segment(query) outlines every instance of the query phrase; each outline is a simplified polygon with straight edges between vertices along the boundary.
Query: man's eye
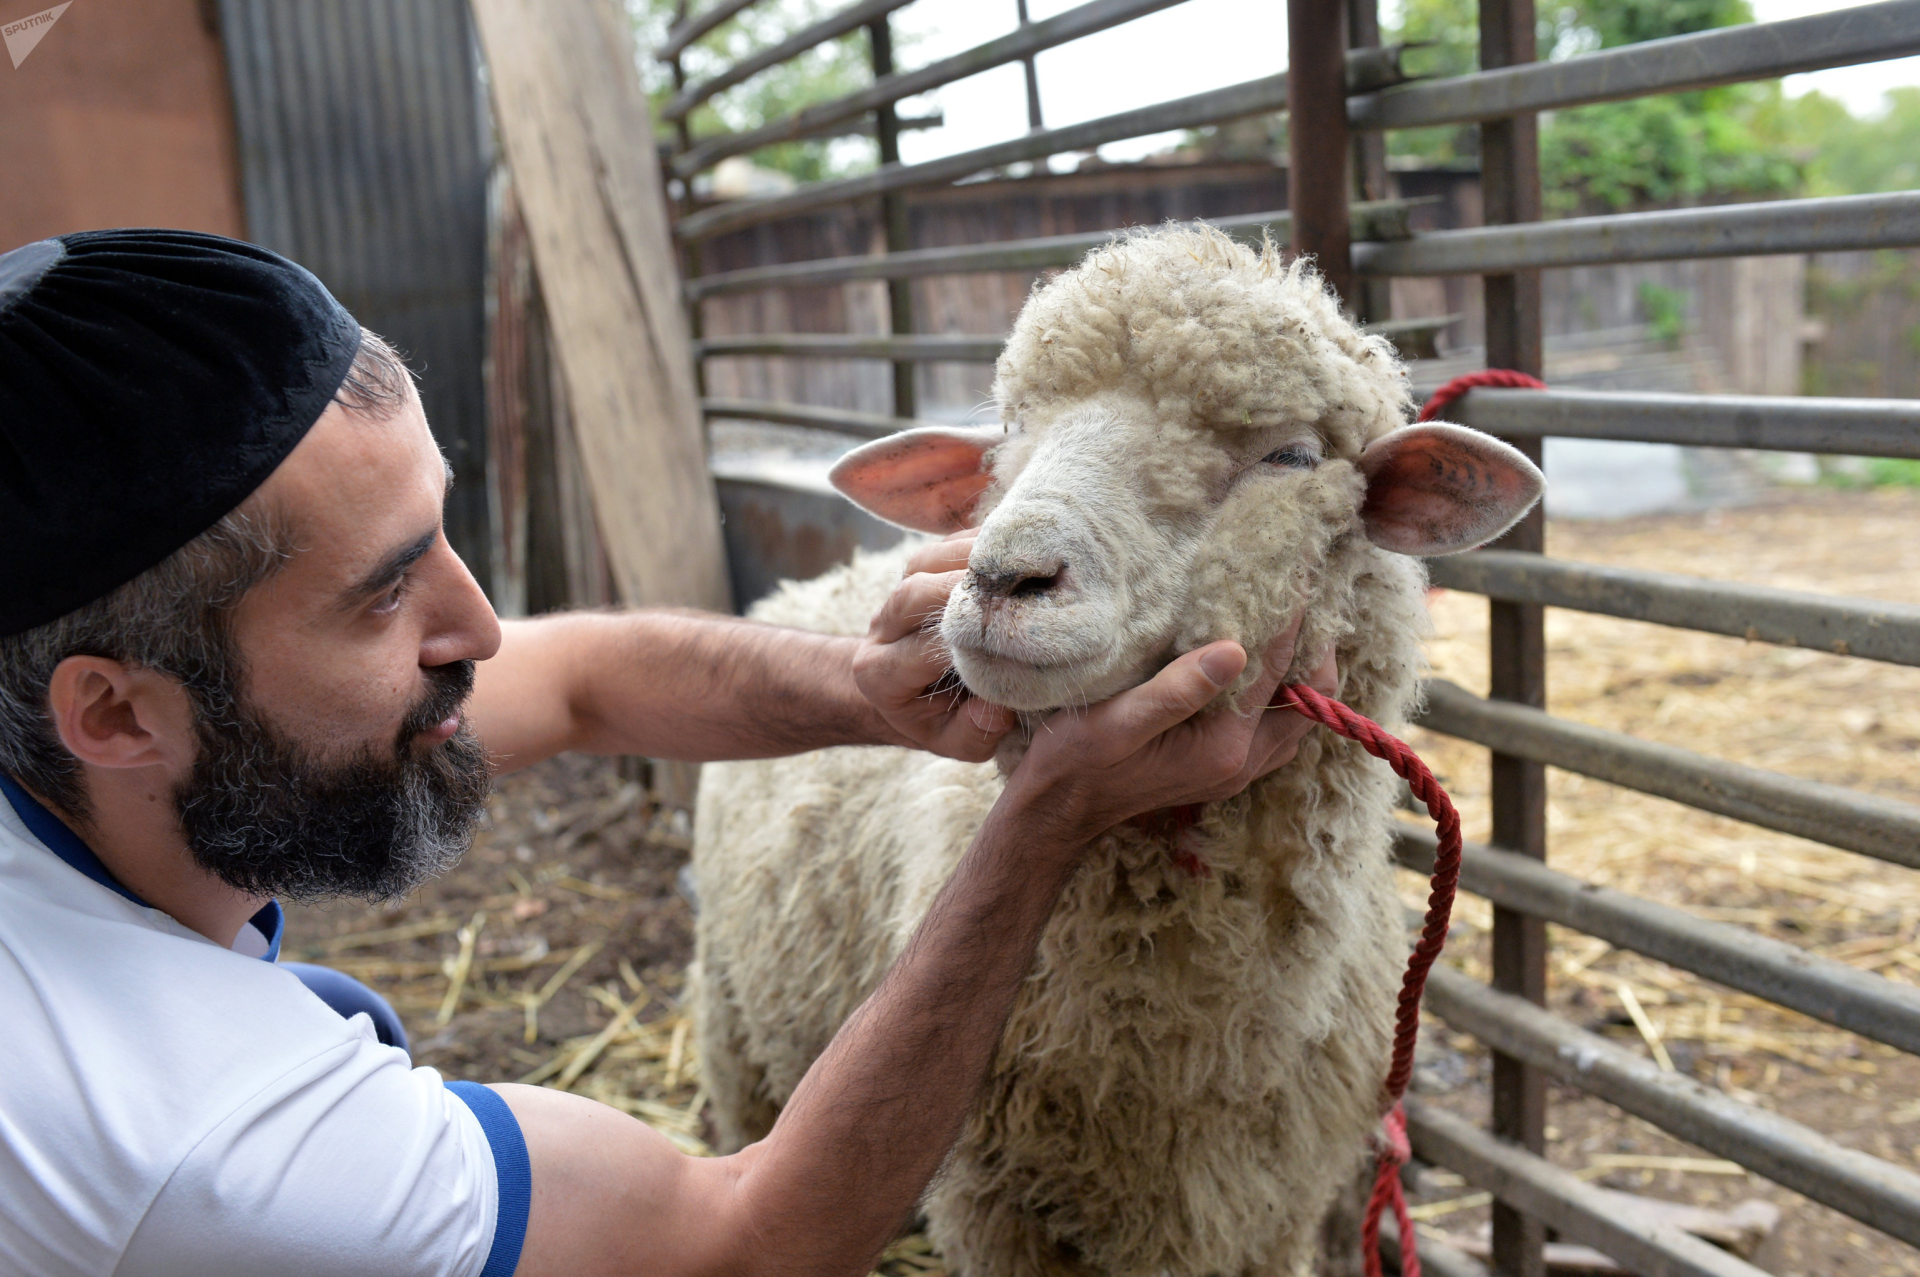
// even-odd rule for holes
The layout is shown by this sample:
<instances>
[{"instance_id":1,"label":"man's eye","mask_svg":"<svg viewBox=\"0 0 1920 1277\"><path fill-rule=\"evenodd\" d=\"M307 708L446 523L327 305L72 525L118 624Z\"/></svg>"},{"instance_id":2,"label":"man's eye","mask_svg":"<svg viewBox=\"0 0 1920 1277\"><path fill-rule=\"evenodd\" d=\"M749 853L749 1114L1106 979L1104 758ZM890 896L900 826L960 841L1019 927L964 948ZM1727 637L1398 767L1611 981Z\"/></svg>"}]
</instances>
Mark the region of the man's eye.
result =
<instances>
[{"instance_id":1,"label":"man's eye","mask_svg":"<svg viewBox=\"0 0 1920 1277\"><path fill-rule=\"evenodd\" d=\"M1317 465L1318 457L1309 449L1303 446L1292 445L1269 454L1262 459L1263 463L1302 469L1311 469Z\"/></svg>"},{"instance_id":2,"label":"man's eye","mask_svg":"<svg viewBox=\"0 0 1920 1277\"><path fill-rule=\"evenodd\" d=\"M404 579L391 589L379 597L370 610L376 614L388 614L398 609L406 591L407 583Z\"/></svg>"}]
</instances>

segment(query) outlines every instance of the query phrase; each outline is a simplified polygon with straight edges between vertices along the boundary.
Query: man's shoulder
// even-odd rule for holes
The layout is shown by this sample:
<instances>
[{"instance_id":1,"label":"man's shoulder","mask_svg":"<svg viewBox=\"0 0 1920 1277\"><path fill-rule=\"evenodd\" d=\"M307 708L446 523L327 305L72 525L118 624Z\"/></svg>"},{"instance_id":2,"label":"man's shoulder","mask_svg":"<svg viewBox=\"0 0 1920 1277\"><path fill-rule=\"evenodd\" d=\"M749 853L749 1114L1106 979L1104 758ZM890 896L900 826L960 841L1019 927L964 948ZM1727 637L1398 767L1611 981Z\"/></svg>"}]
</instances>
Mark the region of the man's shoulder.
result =
<instances>
[{"instance_id":1,"label":"man's shoulder","mask_svg":"<svg viewBox=\"0 0 1920 1277\"><path fill-rule=\"evenodd\" d=\"M153 1126L161 1119L228 1110L255 1086L328 1053L351 1051L361 1039L360 1027L343 1020L276 965L222 948L137 905L85 899L79 891L64 899L24 889L13 875L0 871L0 1003L13 1064L0 1075L0 1109L11 1111L63 1093L96 1105L118 1091L138 1096Z\"/></svg>"},{"instance_id":2,"label":"man's shoulder","mask_svg":"<svg viewBox=\"0 0 1920 1277\"><path fill-rule=\"evenodd\" d=\"M0 1256L35 1237L75 1256L113 1253L184 1158L234 1114L292 1092L356 1060L384 1062L361 1024L340 1019L285 970L219 947L75 874L64 865L36 860L17 846L0 846L0 1006L9 1063L0 1073L0 1238Z\"/></svg>"}]
</instances>

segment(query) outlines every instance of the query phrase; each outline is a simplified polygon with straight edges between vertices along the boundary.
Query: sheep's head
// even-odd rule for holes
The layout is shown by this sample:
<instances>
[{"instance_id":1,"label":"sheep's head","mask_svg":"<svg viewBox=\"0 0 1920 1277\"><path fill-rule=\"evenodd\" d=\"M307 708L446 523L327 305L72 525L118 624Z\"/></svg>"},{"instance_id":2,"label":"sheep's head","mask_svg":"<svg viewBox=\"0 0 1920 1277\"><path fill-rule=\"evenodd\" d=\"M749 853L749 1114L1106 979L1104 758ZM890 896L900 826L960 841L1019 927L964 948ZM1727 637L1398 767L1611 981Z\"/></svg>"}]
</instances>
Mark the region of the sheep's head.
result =
<instances>
[{"instance_id":1,"label":"sheep's head","mask_svg":"<svg viewBox=\"0 0 1920 1277\"><path fill-rule=\"evenodd\" d=\"M1453 553L1497 537L1531 506L1541 491L1540 473L1515 449L1456 425L1404 426L1410 408L1404 374L1389 344L1356 331L1309 267L1252 251L1206 228L1139 233L1103 249L1031 296L998 362L995 392L1003 424L978 430L909 430L848 453L832 472L837 487L869 511L904 526L937 534L980 525L965 581L953 594L940 627L961 678L978 694L1021 711L1097 701L1144 680L1177 652L1224 637L1258 651L1339 574L1334 559L1371 545L1416 556ZM1332 619L1302 628L1301 668L1318 661L1340 628Z\"/></svg>"}]
</instances>

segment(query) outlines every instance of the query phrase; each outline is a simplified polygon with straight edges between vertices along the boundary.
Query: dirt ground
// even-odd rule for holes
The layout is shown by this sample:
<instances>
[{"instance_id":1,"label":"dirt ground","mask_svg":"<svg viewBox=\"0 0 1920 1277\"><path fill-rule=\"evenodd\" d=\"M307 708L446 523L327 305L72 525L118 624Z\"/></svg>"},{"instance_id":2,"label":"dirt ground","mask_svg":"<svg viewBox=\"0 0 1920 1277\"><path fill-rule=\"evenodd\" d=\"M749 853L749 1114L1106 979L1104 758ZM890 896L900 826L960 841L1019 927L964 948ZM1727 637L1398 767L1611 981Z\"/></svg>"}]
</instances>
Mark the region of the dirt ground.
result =
<instances>
[{"instance_id":1,"label":"dirt ground","mask_svg":"<svg viewBox=\"0 0 1920 1277\"><path fill-rule=\"evenodd\" d=\"M475 848L458 870L396 906L291 910L287 955L348 970L387 994L406 1020L416 1060L458 1078L563 1085L635 1113L692 1151L704 1151L698 1072L678 998L691 948L692 911L675 884L689 846L686 816L651 804L632 764L566 758L502 780ZM1560 611L1549 613L1549 705L1558 715L1801 776L1920 802L1920 671ZM1550 857L1556 867L1907 981L1920 983L1920 874L1554 771L1550 781ZM1561 1015L1645 1052L1656 1039L1676 1068L1901 1166L1920 1167L1920 1060L1556 927L1550 1001ZM1790 501L1716 513L1550 526L1549 551L1560 557L1920 604L1920 493L1802 493ZM1781 1220L1757 1260L1772 1273L1832 1277L1920 1273L1914 1250L1570 1090L1556 1089L1550 1110L1552 1159L1610 1188L1712 1207L1758 1198L1778 1205ZM1472 1040L1429 1021L1416 1086L1431 1102L1484 1117L1489 1061ZM1485 691L1485 601L1446 592L1433 599L1435 673ZM1461 806L1469 839L1487 835L1485 751L1418 731L1411 738ZM1419 1178L1422 1230L1470 1240L1486 1218L1484 1203L1443 1171ZM1463 896L1446 960L1484 976L1490 908ZM940 1268L912 1238L882 1266L891 1277ZM1625 999L1639 1003L1653 1037L1636 1028ZM1409 901L1424 897L1423 883L1404 875Z\"/></svg>"}]
</instances>

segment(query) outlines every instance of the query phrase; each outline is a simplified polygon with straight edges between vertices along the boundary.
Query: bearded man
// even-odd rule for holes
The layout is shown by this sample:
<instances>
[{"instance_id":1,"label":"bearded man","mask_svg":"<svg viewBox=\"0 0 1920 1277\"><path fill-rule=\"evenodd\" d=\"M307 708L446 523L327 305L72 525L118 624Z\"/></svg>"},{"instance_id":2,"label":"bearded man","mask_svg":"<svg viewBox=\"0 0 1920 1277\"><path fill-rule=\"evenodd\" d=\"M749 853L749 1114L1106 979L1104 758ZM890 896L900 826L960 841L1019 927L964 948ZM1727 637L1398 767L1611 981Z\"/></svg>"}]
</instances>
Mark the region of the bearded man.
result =
<instances>
[{"instance_id":1,"label":"bearded man","mask_svg":"<svg viewBox=\"0 0 1920 1277\"><path fill-rule=\"evenodd\" d=\"M820 636L719 617L641 611L499 622L440 527L448 476L403 363L298 266L254 246L190 232L133 230L72 234L0 255L0 1024L0 1271L24 1276L151 1275L862 1274L899 1228L960 1128L1052 906L1090 839L1135 813L1226 796L1288 760L1309 725L1289 712L1200 712L1246 665L1238 646L1220 642L1173 660L1153 681L1042 731L911 945L809 1073L766 1140L730 1158L692 1159L630 1116L554 1089L452 1082L410 1063L398 1021L377 995L338 973L277 963L282 899L393 899L454 864L469 844L492 777L568 750L704 759L759 757L848 744L910 745L981 761L1013 722L1005 709L928 691L946 671L922 624L941 608L969 553L966 537L924 548L865 640ZM1270 651L1248 704L1263 707L1291 656L1289 638Z\"/></svg>"}]
</instances>

